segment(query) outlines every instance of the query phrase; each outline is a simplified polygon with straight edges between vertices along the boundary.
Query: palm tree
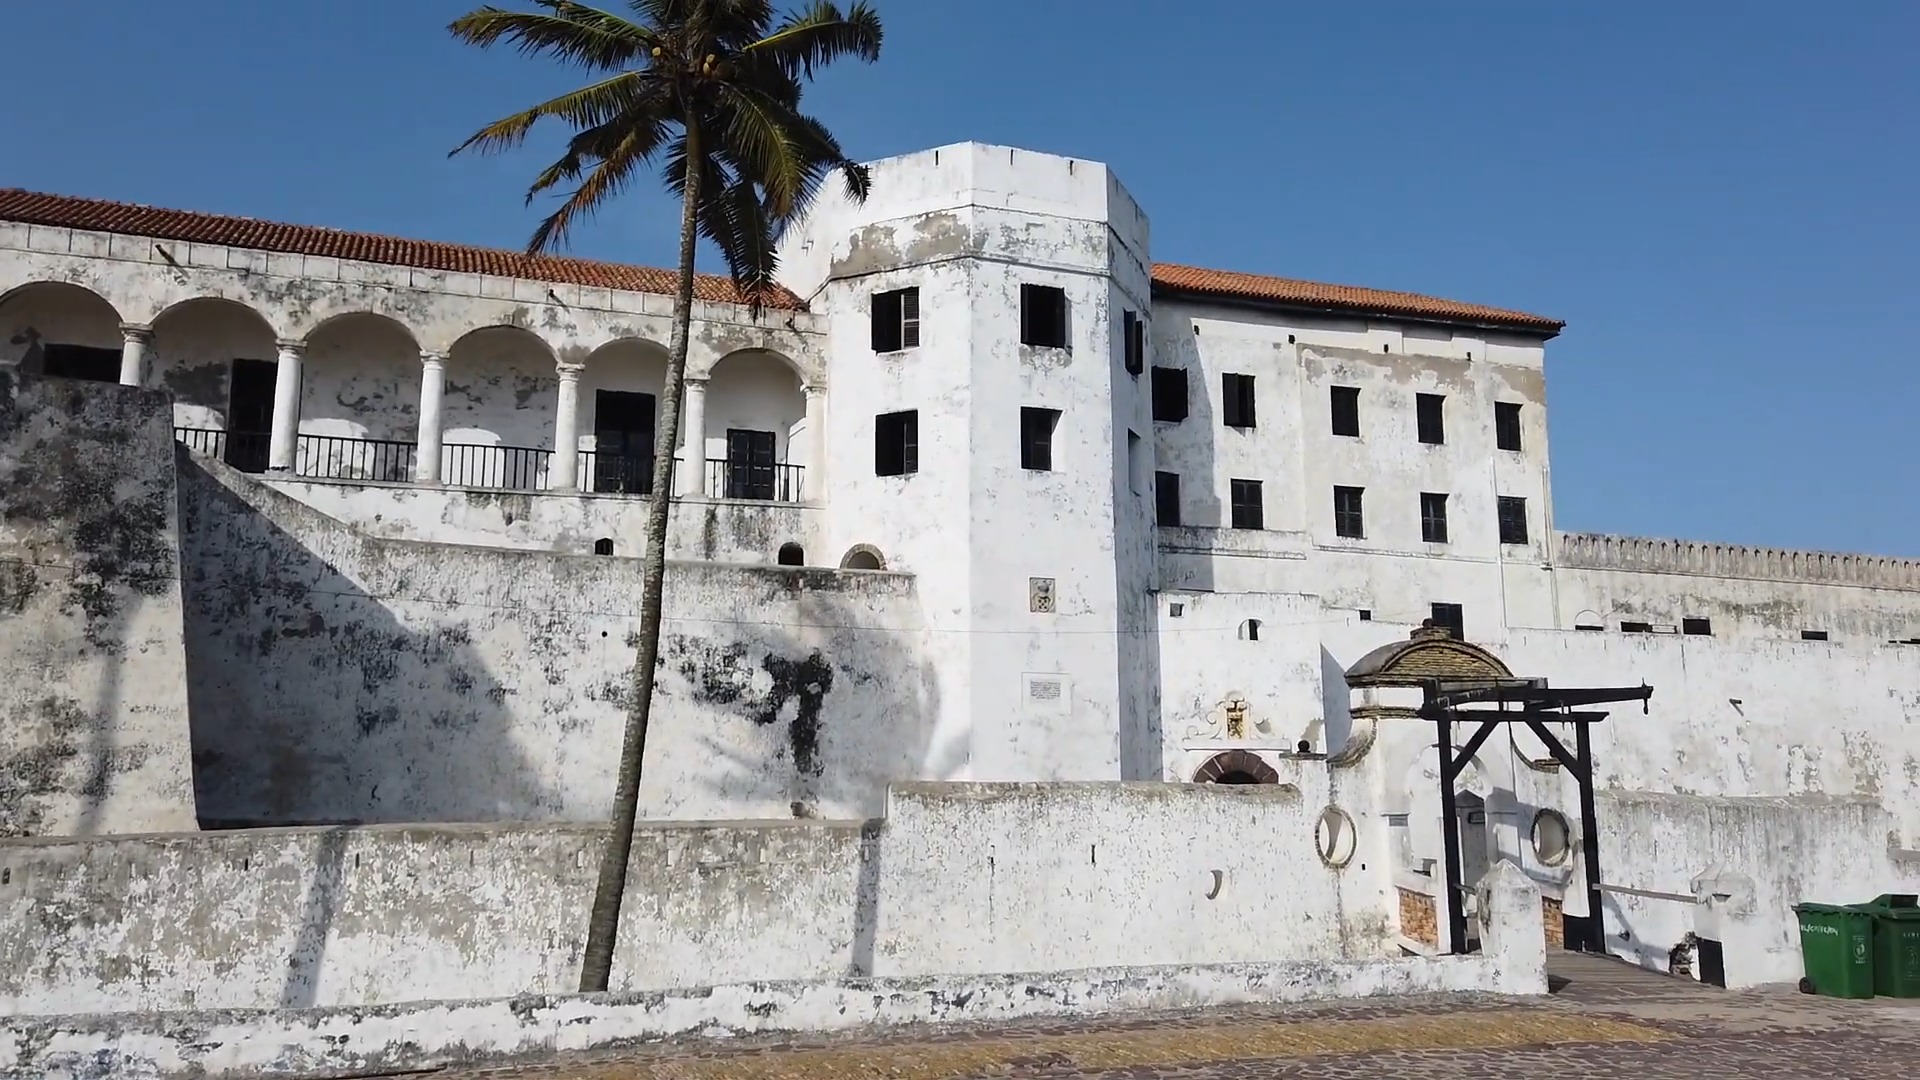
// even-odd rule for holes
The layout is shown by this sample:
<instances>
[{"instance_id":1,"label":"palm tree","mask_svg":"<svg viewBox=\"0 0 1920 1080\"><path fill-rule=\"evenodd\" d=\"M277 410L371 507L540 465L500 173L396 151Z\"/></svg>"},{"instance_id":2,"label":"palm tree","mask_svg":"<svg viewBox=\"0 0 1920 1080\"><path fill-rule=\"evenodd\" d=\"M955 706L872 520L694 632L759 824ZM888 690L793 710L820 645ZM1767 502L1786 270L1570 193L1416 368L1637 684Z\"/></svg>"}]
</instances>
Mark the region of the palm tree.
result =
<instances>
[{"instance_id":1,"label":"palm tree","mask_svg":"<svg viewBox=\"0 0 1920 1080\"><path fill-rule=\"evenodd\" d=\"M844 56L877 61L882 41L881 20L864 0L846 7L815 0L799 11L777 15L770 0L627 0L631 18L569 0L531 0L541 11L517 12L486 6L459 18L449 26L456 39L485 48L503 42L583 68L596 81L485 126L454 151L495 152L519 146L538 123L550 118L573 129L564 153L534 178L527 198L570 188L558 209L540 223L527 248L536 253L562 245L576 220L616 196L642 167L659 164L665 184L681 201L677 292L653 463L643 566L641 624L609 837L599 869L580 983L582 993L607 990L637 811L637 800L658 660L669 498L686 363L698 237L717 246L739 291L756 315L775 292L776 241L803 214L828 174L838 170L852 199L863 201L868 189L868 171L848 158L825 125L799 111L803 85L820 68Z\"/></svg>"}]
</instances>

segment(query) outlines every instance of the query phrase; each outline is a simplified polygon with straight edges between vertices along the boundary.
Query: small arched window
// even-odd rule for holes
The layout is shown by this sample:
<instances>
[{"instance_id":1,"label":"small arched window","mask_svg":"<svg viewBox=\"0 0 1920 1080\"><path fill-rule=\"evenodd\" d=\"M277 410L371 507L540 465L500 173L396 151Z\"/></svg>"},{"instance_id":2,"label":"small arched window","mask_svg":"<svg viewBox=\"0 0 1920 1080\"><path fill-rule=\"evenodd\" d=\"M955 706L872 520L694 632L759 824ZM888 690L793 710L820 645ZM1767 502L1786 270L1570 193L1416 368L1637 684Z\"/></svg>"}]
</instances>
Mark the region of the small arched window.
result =
<instances>
[{"instance_id":1,"label":"small arched window","mask_svg":"<svg viewBox=\"0 0 1920 1080\"><path fill-rule=\"evenodd\" d=\"M860 544L851 549L842 559L841 567L845 569L877 571L886 569L885 561L879 550L868 544Z\"/></svg>"},{"instance_id":2,"label":"small arched window","mask_svg":"<svg viewBox=\"0 0 1920 1080\"><path fill-rule=\"evenodd\" d=\"M805 555L802 545L792 542L787 542L780 547L777 554L777 564L785 566L803 566L805 562Z\"/></svg>"},{"instance_id":3,"label":"small arched window","mask_svg":"<svg viewBox=\"0 0 1920 1080\"><path fill-rule=\"evenodd\" d=\"M595 555L612 555L614 552L614 541L610 538L602 538L595 541L594 548Z\"/></svg>"},{"instance_id":4,"label":"small arched window","mask_svg":"<svg viewBox=\"0 0 1920 1080\"><path fill-rule=\"evenodd\" d=\"M1257 619L1247 619L1241 625L1239 634L1240 640L1255 641L1259 640L1261 621Z\"/></svg>"}]
</instances>

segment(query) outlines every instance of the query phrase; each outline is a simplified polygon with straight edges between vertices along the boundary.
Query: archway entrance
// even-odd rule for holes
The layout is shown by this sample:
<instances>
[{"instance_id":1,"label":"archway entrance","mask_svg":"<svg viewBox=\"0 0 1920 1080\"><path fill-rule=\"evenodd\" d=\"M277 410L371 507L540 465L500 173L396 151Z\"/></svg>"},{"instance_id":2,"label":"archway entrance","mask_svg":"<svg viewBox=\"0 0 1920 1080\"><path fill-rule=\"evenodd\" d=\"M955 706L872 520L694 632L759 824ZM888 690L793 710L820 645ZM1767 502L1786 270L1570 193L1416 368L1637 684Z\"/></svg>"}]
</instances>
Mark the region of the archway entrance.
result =
<instances>
[{"instance_id":1,"label":"archway entrance","mask_svg":"<svg viewBox=\"0 0 1920 1080\"><path fill-rule=\"evenodd\" d=\"M1278 784L1280 779L1277 772L1256 754L1243 750L1232 750L1216 755L1201 766L1193 778L1195 783L1238 784Z\"/></svg>"}]
</instances>

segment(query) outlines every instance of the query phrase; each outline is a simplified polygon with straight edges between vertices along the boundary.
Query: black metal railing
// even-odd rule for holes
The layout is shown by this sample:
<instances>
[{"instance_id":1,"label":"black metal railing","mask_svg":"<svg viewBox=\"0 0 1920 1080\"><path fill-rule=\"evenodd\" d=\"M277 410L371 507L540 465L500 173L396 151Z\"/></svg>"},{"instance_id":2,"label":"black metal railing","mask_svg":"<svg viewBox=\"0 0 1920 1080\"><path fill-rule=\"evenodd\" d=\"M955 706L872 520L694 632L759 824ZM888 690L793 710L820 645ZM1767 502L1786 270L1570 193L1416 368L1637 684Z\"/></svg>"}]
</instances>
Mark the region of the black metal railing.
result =
<instances>
[{"instance_id":1,"label":"black metal railing","mask_svg":"<svg viewBox=\"0 0 1920 1080\"><path fill-rule=\"evenodd\" d=\"M441 481L448 486L537 491L546 489L552 451L544 448L451 444L442 446Z\"/></svg>"},{"instance_id":2,"label":"black metal railing","mask_svg":"<svg viewBox=\"0 0 1920 1080\"><path fill-rule=\"evenodd\" d=\"M267 433L245 432L229 432L221 429L186 427L174 427L175 438L192 452L221 460L235 469L251 473L265 472L268 466L270 437Z\"/></svg>"},{"instance_id":3,"label":"black metal railing","mask_svg":"<svg viewBox=\"0 0 1920 1080\"><path fill-rule=\"evenodd\" d=\"M389 482L408 482L414 479L417 449L414 442L303 434L297 437L294 473L299 476L320 479L366 480Z\"/></svg>"},{"instance_id":4,"label":"black metal railing","mask_svg":"<svg viewBox=\"0 0 1920 1080\"><path fill-rule=\"evenodd\" d=\"M633 455L591 450L578 452L578 488L583 491L612 494L651 495L654 461L652 455ZM672 473L676 480L679 462L677 457L672 467Z\"/></svg>"},{"instance_id":5,"label":"black metal railing","mask_svg":"<svg viewBox=\"0 0 1920 1080\"><path fill-rule=\"evenodd\" d=\"M722 498L782 502L799 502L802 496L804 466L784 463L755 463L743 459L709 458L707 462L707 493Z\"/></svg>"}]
</instances>

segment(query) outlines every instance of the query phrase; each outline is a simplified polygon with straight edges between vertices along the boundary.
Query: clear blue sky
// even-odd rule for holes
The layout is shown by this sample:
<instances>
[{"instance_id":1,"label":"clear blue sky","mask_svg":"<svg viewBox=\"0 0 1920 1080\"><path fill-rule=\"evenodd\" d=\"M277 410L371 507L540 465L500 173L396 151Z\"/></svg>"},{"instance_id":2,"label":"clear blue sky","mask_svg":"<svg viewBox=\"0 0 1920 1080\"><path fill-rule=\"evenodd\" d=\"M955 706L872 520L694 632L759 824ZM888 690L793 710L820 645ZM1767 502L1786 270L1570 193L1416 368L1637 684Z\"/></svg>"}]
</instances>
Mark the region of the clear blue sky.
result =
<instances>
[{"instance_id":1,"label":"clear blue sky","mask_svg":"<svg viewBox=\"0 0 1920 1080\"><path fill-rule=\"evenodd\" d=\"M1179 0L878 0L889 34L880 66L833 71L808 100L861 159L975 138L1110 162L1152 218L1156 259L1430 293L1550 314L1571 324L1548 352L1558 527L1920 556L1920 460L1913 439L1920 398L1920 63L1920 5L1908 0L1540 3L1535 0L1351 0L1341 3ZM549 141L516 158L448 160L445 152L481 123L569 84L571 74L509 52L480 53L452 43L443 25L473 4L459 0L11 0L2 15L10 106L0 113L0 184L502 247L521 245L536 219L520 196ZM671 261L674 210L649 187L577 235L577 254L657 265Z\"/></svg>"}]
</instances>

